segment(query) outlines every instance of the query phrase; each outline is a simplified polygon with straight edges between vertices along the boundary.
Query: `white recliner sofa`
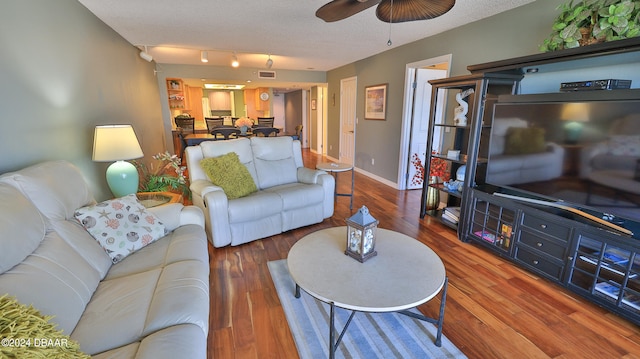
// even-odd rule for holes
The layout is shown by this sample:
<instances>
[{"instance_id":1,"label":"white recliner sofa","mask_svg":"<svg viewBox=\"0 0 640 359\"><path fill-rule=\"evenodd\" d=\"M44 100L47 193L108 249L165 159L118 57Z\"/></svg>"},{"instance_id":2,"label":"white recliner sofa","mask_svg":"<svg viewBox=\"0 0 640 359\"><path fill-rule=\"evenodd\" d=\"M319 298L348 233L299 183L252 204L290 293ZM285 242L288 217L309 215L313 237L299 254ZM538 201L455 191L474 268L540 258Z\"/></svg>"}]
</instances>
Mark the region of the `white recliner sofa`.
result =
<instances>
[{"instance_id":1,"label":"white recliner sofa","mask_svg":"<svg viewBox=\"0 0 640 359\"><path fill-rule=\"evenodd\" d=\"M193 203L204 211L206 231L214 246L238 245L304 226L319 223L333 215L335 181L333 177L325 172L304 167L300 142L288 136L243 138L223 141L206 141L196 146L190 146L185 150ZM221 156L235 151L241 163L247 168L257 187L258 191L241 198L229 199L222 188L212 183L199 162L206 158Z\"/></svg>"},{"instance_id":2,"label":"white recliner sofa","mask_svg":"<svg viewBox=\"0 0 640 359\"><path fill-rule=\"evenodd\" d=\"M74 216L76 209L95 203L83 176L75 166L65 161L49 161L0 176L0 296L6 294L26 305L32 305L44 315L53 316L52 323L80 344L80 350L95 359L114 358L206 358L209 315L209 271L208 248L202 212L194 206L170 204L148 209L162 221L168 234L114 264L106 252Z\"/></svg>"}]
</instances>

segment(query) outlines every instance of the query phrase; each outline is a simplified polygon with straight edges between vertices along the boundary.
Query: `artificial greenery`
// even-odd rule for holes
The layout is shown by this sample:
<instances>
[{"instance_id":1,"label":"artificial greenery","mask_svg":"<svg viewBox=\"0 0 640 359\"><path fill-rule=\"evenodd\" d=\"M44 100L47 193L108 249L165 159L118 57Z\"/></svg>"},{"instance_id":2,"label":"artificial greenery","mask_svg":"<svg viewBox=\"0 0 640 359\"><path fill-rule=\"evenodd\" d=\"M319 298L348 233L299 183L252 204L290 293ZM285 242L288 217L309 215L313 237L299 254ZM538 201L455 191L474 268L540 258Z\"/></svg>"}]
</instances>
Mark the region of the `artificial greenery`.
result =
<instances>
[{"instance_id":1,"label":"artificial greenery","mask_svg":"<svg viewBox=\"0 0 640 359\"><path fill-rule=\"evenodd\" d=\"M587 0L577 1L571 0L558 6L560 13L556 18L552 27L552 32L540 47L540 51L552 51L582 46L595 43L635 37L640 35L640 0Z\"/></svg>"},{"instance_id":2,"label":"artificial greenery","mask_svg":"<svg viewBox=\"0 0 640 359\"><path fill-rule=\"evenodd\" d=\"M165 152L156 154L152 157L155 161L148 164L136 160L132 161L139 173L139 192L163 192L165 191L178 192L187 198L190 198L190 190L184 173L186 169L181 163L180 157Z\"/></svg>"}]
</instances>

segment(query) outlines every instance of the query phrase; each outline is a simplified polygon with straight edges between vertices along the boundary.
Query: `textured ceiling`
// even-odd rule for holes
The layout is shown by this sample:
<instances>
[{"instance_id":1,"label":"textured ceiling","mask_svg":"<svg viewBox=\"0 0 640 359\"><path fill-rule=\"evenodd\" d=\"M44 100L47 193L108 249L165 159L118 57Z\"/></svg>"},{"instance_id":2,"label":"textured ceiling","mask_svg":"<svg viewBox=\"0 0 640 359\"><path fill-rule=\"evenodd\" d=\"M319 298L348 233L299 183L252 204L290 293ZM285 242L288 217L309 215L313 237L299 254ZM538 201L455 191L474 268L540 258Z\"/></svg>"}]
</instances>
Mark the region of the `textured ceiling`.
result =
<instances>
[{"instance_id":1,"label":"textured ceiling","mask_svg":"<svg viewBox=\"0 0 640 359\"><path fill-rule=\"evenodd\" d=\"M315 16L315 11L329 0L100 0L78 0L88 9L132 44L136 46L147 46L149 52L157 63L204 65L200 61L200 50L208 50L209 65L229 66L232 55L236 53L242 67L265 69L269 53L273 61L272 71L281 69L327 71L402 45L529 3L535 0L458 0L451 11L435 19L389 25L376 19L375 6L342 21L327 23ZM386 44L390 36L392 43L391 47Z\"/></svg>"}]
</instances>

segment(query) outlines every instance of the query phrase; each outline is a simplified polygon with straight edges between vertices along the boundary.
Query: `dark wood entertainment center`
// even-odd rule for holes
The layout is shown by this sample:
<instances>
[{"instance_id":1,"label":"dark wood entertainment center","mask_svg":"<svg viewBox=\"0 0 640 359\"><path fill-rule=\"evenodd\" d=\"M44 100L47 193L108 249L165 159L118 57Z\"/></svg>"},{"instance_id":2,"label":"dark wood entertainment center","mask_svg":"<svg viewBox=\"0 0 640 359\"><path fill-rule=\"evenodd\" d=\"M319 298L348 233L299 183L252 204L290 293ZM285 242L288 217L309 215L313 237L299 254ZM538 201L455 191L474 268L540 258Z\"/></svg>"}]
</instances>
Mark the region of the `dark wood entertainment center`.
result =
<instances>
[{"instance_id":1,"label":"dark wood entertainment center","mask_svg":"<svg viewBox=\"0 0 640 359\"><path fill-rule=\"evenodd\" d=\"M433 87L427 148L433 148L434 133L443 136L451 148L460 151L461 157L448 159L446 155L426 153L425 173L429 173L429 165L434 157L449 161L453 173L462 165L467 166L462 192L449 191L441 184L424 183L420 216L442 217L442 210L430 210L426 208L428 189L434 187L448 195L447 207L460 207L459 223L453 223L443 218L443 222L456 230L460 240L482 246L522 267L578 294L614 312L640 326L640 217L624 224L635 233L627 235L570 211L502 197L492 194L493 190L484 186L488 146L493 114L493 105L500 95L519 94L521 81L528 76L534 76L551 68L555 71L566 69L587 69L591 66L635 64L640 68L640 38L629 39L469 66L470 75L430 81ZM438 101L452 100L453 95L469 89L475 90L467 100L469 107L468 126L456 126L435 111Z\"/></svg>"}]
</instances>

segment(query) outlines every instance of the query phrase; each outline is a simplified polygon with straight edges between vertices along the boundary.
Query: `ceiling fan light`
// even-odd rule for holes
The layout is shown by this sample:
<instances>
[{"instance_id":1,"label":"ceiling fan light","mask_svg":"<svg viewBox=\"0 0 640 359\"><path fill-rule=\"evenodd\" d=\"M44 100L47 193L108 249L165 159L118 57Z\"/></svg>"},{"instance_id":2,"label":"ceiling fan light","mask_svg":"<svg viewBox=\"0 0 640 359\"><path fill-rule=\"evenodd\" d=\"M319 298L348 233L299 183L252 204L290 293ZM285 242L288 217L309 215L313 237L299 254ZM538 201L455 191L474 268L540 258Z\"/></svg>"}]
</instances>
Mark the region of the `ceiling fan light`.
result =
<instances>
[{"instance_id":1,"label":"ceiling fan light","mask_svg":"<svg viewBox=\"0 0 640 359\"><path fill-rule=\"evenodd\" d=\"M208 62L208 52L206 51L201 51L201 62L206 63Z\"/></svg>"}]
</instances>

